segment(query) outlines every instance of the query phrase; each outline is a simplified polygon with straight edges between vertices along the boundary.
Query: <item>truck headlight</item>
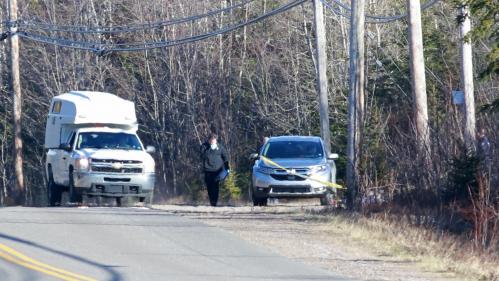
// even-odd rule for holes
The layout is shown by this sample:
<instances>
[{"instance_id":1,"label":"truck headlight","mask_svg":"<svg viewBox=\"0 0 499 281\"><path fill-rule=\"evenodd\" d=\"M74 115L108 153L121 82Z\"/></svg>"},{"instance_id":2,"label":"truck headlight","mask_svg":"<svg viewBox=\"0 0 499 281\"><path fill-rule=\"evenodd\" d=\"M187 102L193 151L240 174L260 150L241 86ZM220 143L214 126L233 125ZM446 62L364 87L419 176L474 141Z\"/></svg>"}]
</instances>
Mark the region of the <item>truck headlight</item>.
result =
<instances>
[{"instance_id":1,"label":"truck headlight","mask_svg":"<svg viewBox=\"0 0 499 281\"><path fill-rule=\"evenodd\" d=\"M79 170L83 170L88 171L90 166L91 159L87 158L81 158L76 160L76 169Z\"/></svg>"},{"instance_id":2,"label":"truck headlight","mask_svg":"<svg viewBox=\"0 0 499 281\"><path fill-rule=\"evenodd\" d=\"M144 173L155 173L155 162L153 161L145 161L144 166Z\"/></svg>"}]
</instances>

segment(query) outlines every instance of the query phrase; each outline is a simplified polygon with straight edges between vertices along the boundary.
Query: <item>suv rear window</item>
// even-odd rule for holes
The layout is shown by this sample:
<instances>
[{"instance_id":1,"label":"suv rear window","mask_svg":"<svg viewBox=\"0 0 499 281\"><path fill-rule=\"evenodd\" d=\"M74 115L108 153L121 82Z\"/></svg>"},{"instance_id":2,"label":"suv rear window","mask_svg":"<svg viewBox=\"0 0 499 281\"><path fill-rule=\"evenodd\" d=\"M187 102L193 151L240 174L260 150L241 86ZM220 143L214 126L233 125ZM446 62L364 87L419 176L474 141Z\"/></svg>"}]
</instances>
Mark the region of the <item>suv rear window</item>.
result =
<instances>
[{"instance_id":1,"label":"suv rear window","mask_svg":"<svg viewBox=\"0 0 499 281\"><path fill-rule=\"evenodd\" d=\"M318 141L272 141L267 143L263 150L263 156L270 158L322 158L324 153L321 143Z\"/></svg>"}]
</instances>

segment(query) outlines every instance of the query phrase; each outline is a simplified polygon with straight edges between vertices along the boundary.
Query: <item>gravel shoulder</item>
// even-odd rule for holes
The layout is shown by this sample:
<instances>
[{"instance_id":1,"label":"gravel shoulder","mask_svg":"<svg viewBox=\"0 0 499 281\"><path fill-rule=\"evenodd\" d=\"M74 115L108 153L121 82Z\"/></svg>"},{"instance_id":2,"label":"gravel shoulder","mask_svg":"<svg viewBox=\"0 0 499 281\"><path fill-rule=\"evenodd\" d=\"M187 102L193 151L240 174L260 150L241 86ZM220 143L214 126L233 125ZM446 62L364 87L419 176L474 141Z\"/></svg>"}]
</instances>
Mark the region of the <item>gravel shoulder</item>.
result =
<instances>
[{"instance_id":1,"label":"gravel shoulder","mask_svg":"<svg viewBox=\"0 0 499 281\"><path fill-rule=\"evenodd\" d=\"M464 280L452 273L431 268L416 259L398 257L390 253L369 248L356 237L350 234L347 227L335 224L329 219L329 215L321 215L325 207L308 204L302 205L278 204L266 208L245 206L241 207L220 207L196 206L168 205L155 205L151 208L198 220L209 225L218 227L244 239L249 242L263 247L280 255L299 261L326 269L339 275L357 280L384 281L400 280L411 281L444 281Z\"/></svg>"}]
</instances>

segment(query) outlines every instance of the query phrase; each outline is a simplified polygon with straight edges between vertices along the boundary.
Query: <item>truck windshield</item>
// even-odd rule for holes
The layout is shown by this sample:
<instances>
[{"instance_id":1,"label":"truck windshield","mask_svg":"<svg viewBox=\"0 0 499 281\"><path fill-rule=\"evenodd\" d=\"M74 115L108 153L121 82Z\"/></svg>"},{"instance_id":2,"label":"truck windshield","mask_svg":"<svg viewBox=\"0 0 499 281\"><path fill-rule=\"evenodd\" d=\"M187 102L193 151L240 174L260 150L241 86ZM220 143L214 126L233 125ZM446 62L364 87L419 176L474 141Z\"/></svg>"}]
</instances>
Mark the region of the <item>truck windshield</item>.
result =
<instances>
[{"instance_id":1,"label":"truck windshield","mask_svg":"<svg viewBox=\"0 0 499 281\"><path fill-rule=\"evenodd\" d=\"M318 141L272 141L267 143L263 150L263 156L270 158L322 158L324 154L323 153L323 149L321 143Z\"/></svg>"},{"instance_id":2,"label":"truck windshield","mask_svg":"<svg viewBox=\"0 0 499 281\"><path fill-rule=\"evenodd\" d=\"M96 132L85 132L79 134L77 144L77 149L93 148L98 149L112 149L135 150L143 150L139 140L137 136L133 134L123 133Z\"/></svg>"}]
</instances>

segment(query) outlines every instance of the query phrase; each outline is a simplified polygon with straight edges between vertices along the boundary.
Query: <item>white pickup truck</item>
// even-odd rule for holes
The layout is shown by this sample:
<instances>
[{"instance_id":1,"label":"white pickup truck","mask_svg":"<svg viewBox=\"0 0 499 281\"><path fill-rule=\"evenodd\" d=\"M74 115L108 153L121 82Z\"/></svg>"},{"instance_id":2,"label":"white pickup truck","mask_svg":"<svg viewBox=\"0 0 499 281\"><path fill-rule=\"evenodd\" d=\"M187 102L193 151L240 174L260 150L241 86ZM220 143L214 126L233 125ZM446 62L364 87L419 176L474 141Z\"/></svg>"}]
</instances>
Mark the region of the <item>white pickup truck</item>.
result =
<instances>
[{"instance_id":1,"label":"white pickup truck","mask_svg":"<svg viewBox=\"0 0 499 281\"><path fill-rule=\"evenodd\" d=\"M138 198L140 202L150 203L155 185L155 163L150 153L154 153L154 147L150 146L145 148L136 133L138 128L134 103L108 93L81 91L74 91L53 97L46 125L45 146L47 150L46 157L47 192L49 204L53 206L60 205L63 191L67 191L71 202L81 203L85 197L111 197L116 198L116 202L119 207L123 197L133 197Z\"/></svg>"}]
</instances>

